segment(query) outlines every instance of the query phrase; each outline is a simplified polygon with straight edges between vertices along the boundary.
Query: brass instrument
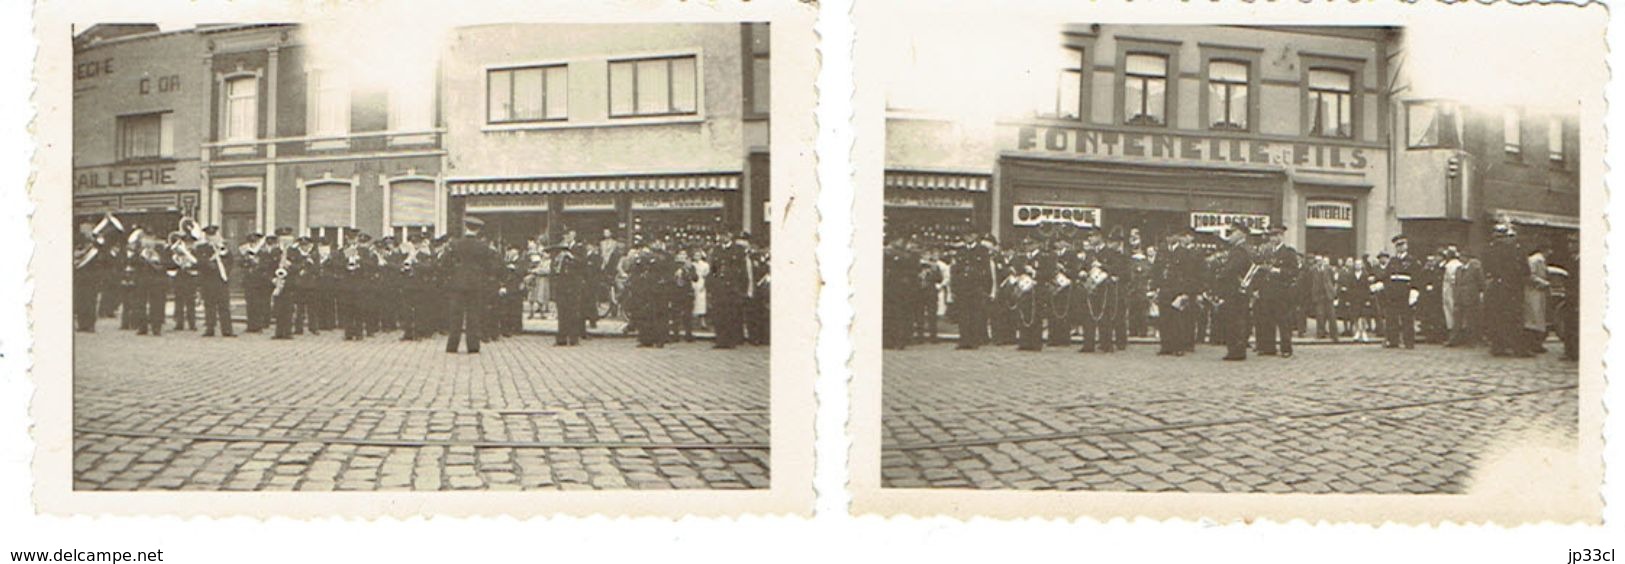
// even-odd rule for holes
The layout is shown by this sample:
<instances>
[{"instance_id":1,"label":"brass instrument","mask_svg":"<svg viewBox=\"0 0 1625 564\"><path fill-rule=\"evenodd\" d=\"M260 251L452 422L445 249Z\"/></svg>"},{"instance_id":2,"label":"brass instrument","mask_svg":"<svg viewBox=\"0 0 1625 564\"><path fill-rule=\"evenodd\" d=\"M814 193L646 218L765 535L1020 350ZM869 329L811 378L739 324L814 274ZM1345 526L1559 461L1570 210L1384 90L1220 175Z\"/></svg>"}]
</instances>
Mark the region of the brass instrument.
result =
<instances>
[{"instance_id":1,"label":"brass instrument","mask_svg":"<svg viewBox=\"0 0 1625 564\"><path fill-rule=\"evenodd\" d=\"M194 267L200 262L191 250L189 245L183 239L174 241L170 246L170 249L176 264L181 270L188 270Z\"/></svg>"},{"instance_id":2,"label":"brass instrument","mask_svg":"<svg viewBox=\"0 0 1625 564\"><path fill-rule=\"evenodd\" d=\"M1241 281L1241 288L1244 290L1250 290L1254 281L1255 277L1264 267L1262 263L1253 263L1248 271Z\"/></svg>"}]
</instances>

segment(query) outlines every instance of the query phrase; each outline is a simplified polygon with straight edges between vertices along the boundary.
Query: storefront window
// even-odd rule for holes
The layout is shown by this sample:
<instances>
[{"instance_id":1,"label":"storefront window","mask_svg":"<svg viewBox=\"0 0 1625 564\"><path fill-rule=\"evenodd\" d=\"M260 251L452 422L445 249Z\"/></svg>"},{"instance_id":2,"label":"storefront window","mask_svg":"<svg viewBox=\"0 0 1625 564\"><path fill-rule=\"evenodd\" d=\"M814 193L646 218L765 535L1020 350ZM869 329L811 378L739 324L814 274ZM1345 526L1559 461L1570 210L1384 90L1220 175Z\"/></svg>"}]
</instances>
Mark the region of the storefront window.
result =
<instances>
[{"instance_id":1,"label":"storefront window","mask_svg":"<svg viewBox=\"0 0 1625 564\"><path fill-rule=\"evenodd\" d=\"M1124 97L1125 123L1132 125L1166 125L1166 109L1168 64L1166 56L1150 54L1129 54L1126 59L1124 81L1125 87Z\"/></svg>"},{"instance_id":2,"label":"storefront window","mask_svg":"<svg viewBox=\"0 0 1625 564\"><path fill-rule=\"evenodd\" d=\"M1312 105L1311 126L1311 134L1315 136L1349 138L1353 138L1353 74L1343 71L1327 69L1310 69L1308 83L1309 101Z\"/></svg>"},{"instance_id":3,"label":"storefront window","mask_svg":"<svg viewBox=\"0 0 1625 564\"><path fill-rule=\"evenodd\" d=\"M564 64L518 68L499 69L487 71L488 123L501 123L567 120L567 97L568 87L567 68Z\"/></svg>"},{"instance_id":4,"label":"storefront window","mask_svg":"<svg viewBox=\"0 0 1625 564\"><path fill-rule=\"evenodd\" d=\"M610 117L627 117L692 114L697 112L698 86L696 56L685 56L610 62Z\"/></svg>"},{"instance_id":5,"label":"storefront window","mask_svg":"<svg viewBox=\"0 0 1625 564\"><path fill-rule=\"evenodd\" d=\"M1081 119L1085 57L1083 48L1062 46L1059 51L1058 69L1054 72L1055 82L1046 90L1041 90L1037 100L1036 113L1042 117L1065 119Z\"/></svg>"},{"instance_id":6,"label":"storefront window","mask_svg":"<svg viewBox=\"0 0 1625 564\"><path fill-rule=\"evenodd\" d=\"M257 77L240 77L228 80L225 84L226 102L225 139L231 141L250 140L257 137Z\"/></svg>"},{"instance_id":7,"label":"storefront window","mask_svg":"<svg viewBox=\"0 0 1625 564\"><path fill-rule=\"evenodd\" d=\"M118 130L118 160L131 160L161 158L170 158L174 157L173 136L173 115L169 112L155 113L118 117L116 126Z\"/></svg>"},{"instance_id":8,"label":"storefront window","mask_svg":"<svg viewBox=\"0 0 1625 564\"><path fill-rule=\"evenodd\" d=\"M1248 129L1249 67L1247 63L1235 61L1215 60L1209 64L1208 72L1209 98L1208 102L1209 124L1213 129L1243 131Z\"/></svg>"}]
</instances>

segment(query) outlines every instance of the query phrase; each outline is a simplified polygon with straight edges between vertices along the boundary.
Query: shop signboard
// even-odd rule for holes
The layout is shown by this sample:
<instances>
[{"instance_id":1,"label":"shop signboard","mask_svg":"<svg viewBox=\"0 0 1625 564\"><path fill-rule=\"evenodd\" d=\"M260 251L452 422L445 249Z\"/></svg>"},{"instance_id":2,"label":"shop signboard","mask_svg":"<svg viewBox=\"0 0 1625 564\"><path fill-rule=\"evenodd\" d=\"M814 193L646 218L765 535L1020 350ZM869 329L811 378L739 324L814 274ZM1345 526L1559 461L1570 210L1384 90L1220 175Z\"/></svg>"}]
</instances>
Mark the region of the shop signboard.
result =
<instances>
[{"instance_id":1,"label":"shop signboard","mask_svg":"<svg viewBox=\"0 0 1625 564\"><path fill-rule=\"evenodd\" d=\"M970 210L974 208L974 202L971 196L962 194L887 194L885 198L885 206L890 207L944 209Z\"/></svg>"},{"instance_id":2,"label":"shop signboard","mask_svg":"<svg viewBox=\"0 0 1625 564\"><path fill-rule=\"evenodd\" d=\"M1270 226L1270 219L1269 215L1208 211L1190 212L1190 223L1193 230L1205 233L1221 233L1232 223L1238 222L1254 230L1264 230Z\"/></svg>"},{"instance_id":3,"label":"shop signboard","mask_svg":"<svg viewBox=\"0 0 1625 564\"><path fill-rule=\"evenodd\" d=\"M562 204L565 211L612 211L616 210L615 196L611 195L577 194L565 195Z\"/></svg>"},{"instance_id":4,"label":"shop signboard","mask_svg":"<svg viewBox=\"0 0 1625 564\"><path fill-rule=\"evenodd\" d=\"M725 200L719 195L696 194L698 195L661 195L639 196L633 197L631 204L632 209L640 211L665 210L706 210L723 209Z\"/></svg>"},{"instance_id":5,"label":"shop signboard","mask_svg":"<svg viewBox=\"0 0 1625 564\"><path fill-rule=\"evenodd\" d=\"M1309 141L1280 141L1236 136L1195 133L1151 132L1048 125L1021 125L1014 128L1015 137L1013 145L1018 151L1098 157L1188 162L1195 165L1228 163L1273 166L1292 169L1367 171L1373 164L1364 147Z\"/></svg>"},{"instance_id":6,"label":"shop signboard","mask_svg":"<svg viewBox=\"0 0 1625 564\"><path fill-rule=\"evenodd\" d=\"M1305 223L1307 227L1342 229L1352 229L1354 225L1354 206L1352 202L1337 200L1310 200L1307 204L1307 210Z\"/></svg>"},{"instance_id":7,"label":"shop signboard","mask_svg":"<svg viewBox=\"0 0 1625 564\"><path fill-rule=\"evenodd\" d=\"M550 208L546 195L519 194L521 195L485 195L467 196L465 200L465 209L470 212L523 211L528 212L545 212Z\"/></svg>"},{"instance_id":8,"label":"shop signboard","mask_svg":"<svg viewBox=\"0 0 1625 564\"><path fill-rule=\"evenodd\" d=\"M1068 224L1081 228L1095 228L1100 226L1101 218L1101 209L1096 207L1036 204L1015 204L1013 208L1012 218L1014 226L1037 226L1047 224Z\"/></svg>"}]
</instances>

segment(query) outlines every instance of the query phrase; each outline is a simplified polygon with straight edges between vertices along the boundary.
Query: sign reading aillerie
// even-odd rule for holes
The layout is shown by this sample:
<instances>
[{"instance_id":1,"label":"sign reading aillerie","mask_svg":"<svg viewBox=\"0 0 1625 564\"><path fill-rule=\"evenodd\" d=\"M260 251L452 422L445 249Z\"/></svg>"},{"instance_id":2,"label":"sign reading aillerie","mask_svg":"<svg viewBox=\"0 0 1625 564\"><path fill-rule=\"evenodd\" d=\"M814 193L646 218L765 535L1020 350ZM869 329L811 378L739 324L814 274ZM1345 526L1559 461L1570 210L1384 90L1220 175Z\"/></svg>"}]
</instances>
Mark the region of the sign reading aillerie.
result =
<instances>
[{"instance_id":1,"label":"sign reading aillerie","mask_svg":"<svg viewBox=\"0 0 1625 564\"><path fill-rule=\"evenodd\" d=\"M1100 225L1101 210L1095 207L1029 204L1015 204L1013 208L1012 218L1014 226L1035 226L1054 223L1069 224L1081 228L1094 228Z\"/></svg>"},{"instance_id":2,"label":"sign reading aillerie","mask_svg":"<svg viewBox=\"0 0 1625 564\"><path fill-rule=\"evenodd\" d=\"M170 163L146 166L110 167L105 168L81 169L76 171L74 186L76 190L97 189L138 188L156 186L172 186L177 184L176 167Z\"/></svg>"},{"instance_id":3,"label":"sign reading aillerie","mask_svg":"<svg viewBox=\"0 0 1625 564\"><path fill-rule=\"evenodd\" d=\"M1240 163L1311 169L1366 170L1371 165L1363 148L1338 145L1297 142L1274 142L1236 137L1225 137L1185 133L1124 131L1062 126L1021 125L1016 130L1016 147L1020 150L1095 156L1174 160L1198 163Z\"/></svg>"},{"instance_id":4,"label":"sign reading aillerie","mask_svg":"<svg viewBox=\"0 0 1625 564\"><path fill-rule=\"evenodd\" d=\"M969 194L936 194L924 195L902 194L887 194L884 199L885 206L894 207L943 209L956 209L969 210L974 208L974 202Z\"/></svg>"},{"instance_id":5,"label":"sign reading aillerie","mask_svg":"<svg viewBox=\"0 0 1625 564\"><path fill-rule=\"evenodd\" d=\"M1354 207L1351 202L1334 200L1312 200L1307 203L1307 211L1305 225L1311 227L1346 229L1354 228Z\"/></svg>"},{"instance_id":6,"label":"sign reading aillerie","mask_svg":"<svg viewBox=\"0 0 1625 564\"><path fill-rule=\"evenodd\" d=\"M1267 229L1271 223L1269 215L1256 214L1200 211L1190 213L1190 219L1191 227L1198 232L1213 233L1220 233L1233 222L1238 222L1246 226L1250 229L1259 230Z\"/></svg>"}]
</instances>

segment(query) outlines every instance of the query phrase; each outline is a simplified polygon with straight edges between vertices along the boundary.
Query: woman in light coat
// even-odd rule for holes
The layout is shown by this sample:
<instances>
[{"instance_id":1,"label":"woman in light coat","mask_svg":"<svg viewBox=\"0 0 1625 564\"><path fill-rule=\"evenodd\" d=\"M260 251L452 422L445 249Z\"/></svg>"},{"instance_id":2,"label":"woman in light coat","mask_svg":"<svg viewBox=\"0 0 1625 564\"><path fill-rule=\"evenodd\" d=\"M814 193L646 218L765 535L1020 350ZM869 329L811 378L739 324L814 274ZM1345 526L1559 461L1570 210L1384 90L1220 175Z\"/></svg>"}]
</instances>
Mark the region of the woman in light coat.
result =
<instances>
[{"instance_id":1,"label":"woman in light coat","mask_svg":"<svg viewBox=\"0 0 1625 564\"><path fill-rule=\"evenodd\" d=\"M693 255L692 268L697 278L693 284L694 301L692 314L700 327L707 327L706 318L708 306L707 299L706 280L711 271L706 253L702 250L696 250Z\"/></svg>"},{"instance_id":2,"label":"woman in light coat","mask_svg":"<svg viewBox=\"0 0 1625 564\"><path fill-rule=\"evenodd\" d=\"M1529 253L1528 260L1531 282L1525 289L1523 314L1524 328L1528 335L1529 343L1527 348L1533 352L1545 352L1543 344L1548 330L1547 317L1547 304L1550 293L1550 285L1545 255L1537 248Z\"/></svg>"}]
</instances>

